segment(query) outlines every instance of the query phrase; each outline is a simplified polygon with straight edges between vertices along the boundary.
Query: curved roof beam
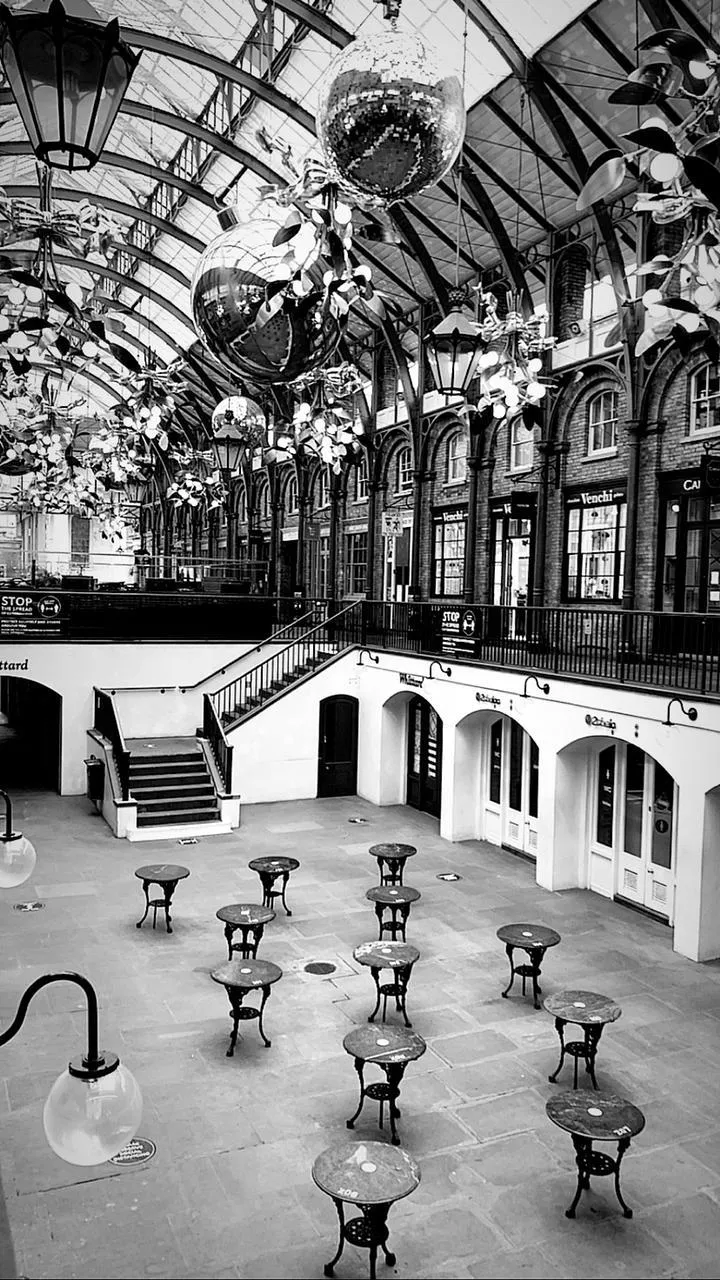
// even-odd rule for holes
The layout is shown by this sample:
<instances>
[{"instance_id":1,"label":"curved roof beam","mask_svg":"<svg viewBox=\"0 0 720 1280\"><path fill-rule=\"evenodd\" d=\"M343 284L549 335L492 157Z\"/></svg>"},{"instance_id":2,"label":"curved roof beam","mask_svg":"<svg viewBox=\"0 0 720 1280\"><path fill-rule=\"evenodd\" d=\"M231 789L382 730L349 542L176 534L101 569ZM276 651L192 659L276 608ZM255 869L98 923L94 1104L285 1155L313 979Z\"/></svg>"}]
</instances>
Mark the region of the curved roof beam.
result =
<instances>
[{"instance_id":1,"label":"curved roof beam","mask_svg":"<svg viewBox=\"0 0 720 1280\"><path fill-rule=\"evenodd\" d=\"M286 185L286 180L256 156L231 142L221 134L201 126L191 119L160 109L150 107L140 102L125 100L121 106L119 113L148 121L152 123L197 139L210 147L216 152L226 156L246 168L250 169L266 182L273 184ZM0 94L0 106L13 105L14 100L9 89L1 89Z\"/></svg>"},{"instance_id":2,"label":"curved roof beam","mask_svg":"<svg viewBox=\"0 0 720 1280\"><path fill-rule=\"evenodd\" d=\"M400 234L407 242L423 271L431 287L433 295L443 313L448 312L448 283L443 277L437 268L429 252L421 235L413 225L405 212L396 206L391 211L392 218Z\"/></svg>"},{"instance_id":3,"label":"curved roof beam","mask_svg":"<svg viewBox=\"0 0 720 1280\"><path fill-rule=\"evenodd\" d=\"M247 72L219 57L192 46L137 28L122 25L122 36L125 41L136 48L153 52L177 61L189 63L218 77L232 82L252 93L289 118L315 136L315 121L311 114L269 82Z\"/></svg>"},{"instance_id":4,"label":"curved roof beam","mask_svg":"<svg viewBox=\"0 0 720 1280\"><path fill-rule=\"evenodd\" d=\"M466 189L469 196L492 238L499 253L506 271L520 300L520 309L531 315L534 308L525 273L520 261L519 252L513 243L504 223L478 177L474 172L466 171L464 180Z\"/></svg>"},{"instance_id":5,"label":"curved roof beam","mask_svg":"<svg viewBox=\"0 0 720 1280\"><path fill-rule=\"evenodd\" d=\"M129 171L148 178L154 182L162 182L177 189L189 198L195 199L217 213L218 205L214 196L199 185L189 182L168 172L161 168L122 154L104 151L97 164ZM29 141L16 140L0 142L0 156L33 156L34 153Z\"/></svg>"},{"instance_id":6,"label":"curved roof beam","mask_svg":"<svg viewBox=\"0 0 720 1280\"><path fill-rule=\"evenodd\" d=\"M95 193L87 193L77 188L52 186L53 196L61 201L72 202L86 201L112 212L128 216L135 220L148 223L164 233L198 252L202 252L206 246L203 241L179 228L175 224L136 206ZM8 199L30 200L39 198L39 189L36 183L28 184L6 184L3 189Z\"/></svg>"}]
</instances>

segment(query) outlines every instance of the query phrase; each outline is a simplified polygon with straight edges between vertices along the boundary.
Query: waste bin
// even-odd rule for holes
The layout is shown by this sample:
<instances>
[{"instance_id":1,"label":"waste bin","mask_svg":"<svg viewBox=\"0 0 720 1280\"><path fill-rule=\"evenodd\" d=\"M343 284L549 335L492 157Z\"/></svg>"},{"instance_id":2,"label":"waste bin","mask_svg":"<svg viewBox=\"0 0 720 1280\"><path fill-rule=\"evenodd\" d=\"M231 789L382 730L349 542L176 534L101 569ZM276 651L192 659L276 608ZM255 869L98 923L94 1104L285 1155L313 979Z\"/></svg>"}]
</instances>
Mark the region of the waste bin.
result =
<instances>
[{"instance_id":1,"label":"waste bin","mask_svg":"<svg viewBox=\"0 0 720 1280\"><path fill-rule=\"evenodd\" d=\"M92 756L84 760L87 776L87 798L98 805L102 804L104 793L104 783L105 763L100 759Z\"/></svg>"}]
</instances>

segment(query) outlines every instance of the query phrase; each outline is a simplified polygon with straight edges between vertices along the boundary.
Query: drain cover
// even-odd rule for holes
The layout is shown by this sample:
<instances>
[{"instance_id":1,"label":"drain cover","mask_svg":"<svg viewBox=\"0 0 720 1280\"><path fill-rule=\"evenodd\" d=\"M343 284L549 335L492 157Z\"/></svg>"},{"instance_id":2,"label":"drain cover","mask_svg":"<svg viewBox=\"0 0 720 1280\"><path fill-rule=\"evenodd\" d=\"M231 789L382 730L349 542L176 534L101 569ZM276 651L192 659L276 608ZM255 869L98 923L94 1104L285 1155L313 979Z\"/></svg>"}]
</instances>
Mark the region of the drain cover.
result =
<instances>
[{"instance_id":1,"label":"drain cover","mask_svg":"<svg viewBox=\"0 0 720 1280\"><path fill-rule=\"evenodd\" d=\"M307 963L304 967L304 971L310 973L318 975L327 975L336 971L336 966L329 962L319 961Z\"/></svg>"},{"instance_id":2,"label":"drain cover","mask_svg":"<svg viewBox=\"0 0 720 1280\"><path fill-rule=\"evenodd\" d=\"M357 824L367 824L367 819L363 817L352 817L348 819L348 823Z\"/></svg>"},{"instance_id":3,"label":"drain cover","mask_svg":"<svg viewBox=\"0 0 720 1280\"><path fill-rule=\"evenodd\" d=\"M195 836L182 838L178 839L178 844L183 845L194 845L198 843L198 840Z\"/></svg>"},{"instance_id":4,"label":"drain cover","mask_svg":"<svg viewBox=\"0 0 720 1280\"><path fill-rule=\"evenodd\" d=\"M454 872L449 872L447 873L440 873L435 877L439 880L448 882L459 881L464 877Z\"/></svg>"},{"instance_id":5,"label":"drain cover","mask_svg":"<svg viewBox=\"0 0 720 1280\"><path fill-rule=\"evenodd\" d=\"M31 901L29 902L21 902L14 904L13 909L17 911L24 911L26 912L38 910L43 908L45 904L38 901Z\"/></svg>"}]
</instances>

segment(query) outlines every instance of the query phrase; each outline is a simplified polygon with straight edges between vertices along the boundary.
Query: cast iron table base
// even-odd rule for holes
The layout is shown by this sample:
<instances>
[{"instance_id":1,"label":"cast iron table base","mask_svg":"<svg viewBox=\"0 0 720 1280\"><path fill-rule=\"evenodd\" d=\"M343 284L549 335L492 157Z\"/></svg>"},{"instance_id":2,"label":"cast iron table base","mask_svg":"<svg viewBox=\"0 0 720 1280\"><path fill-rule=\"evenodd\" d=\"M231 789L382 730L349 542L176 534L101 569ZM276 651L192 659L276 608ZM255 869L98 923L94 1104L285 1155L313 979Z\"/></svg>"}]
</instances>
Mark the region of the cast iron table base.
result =
<instances>
[{"instance_id":1,"label":"cast iron table base","mask_svg":"<svg viewBox=\"0 0 720 1280\"><path fill-rule=\"evenodd\" d=\"M574 1060L573 1088L578 1089L578 1065L580 1060L585 1061L585 1068L594 1088L598 1088L594 1070L596 1054L604 1025L616 1021L621 1015L621 1008L610 998L596 993L576 990L557 992L545 999L544 1006L548 1012L555 1015L555 1027L560 1041L561 1055L556 1071L548 1077L550 1082L555 1082L567 1055ZM569 1021L582 1028L584 1035L582 1040L565 1041L565 1029Z\"/></svg>"},{"instance_id":2,"label":"cast iron table base","mask_svg":"<svg viewBox=\"0 0 720 1280\"><path fill-rule=\"evenodd\" d=\"M260 878L263 890L263 906L272 909L277 898L281 900L287 916L292 916L292 911L287 907L286 898L286 891L290 873L299 868L300 864L298 860L288 857L262 857L250 861L248 865L250 869L256 871ZM273 886L278 876L282 876L282 890L275 890Z\"/></svg>"},{"instance_id":3,"label":"cast iron table base","mask_svg":"<svg viewBox=\"0 0 720 1280\"><path fill-rule=\"evenodd\" d=\"M388 886L382 885L373 887L366 892L366 898L373 903L379 926L379 940L382 940L384 932L388 932L394 941L400 935L404 943L406 939L406 927L412 903L422 897L419 891L409 886ZM390 919L384 918L386 912L390 912Z\"/></svg>"},{"instance_id":4,"label":"cast iron table base","mask_svg":"<svg viewBox=\"0 0 720 1280\"><path fill-rule=\"evenodd\" d=\"M526 981L532 978L534 1008L540 1009L538 997L542 992L538 979L540 975L542 962L547 949L561 942L561 936L555 931L547 927L520 923L503 926L497 930L497 937L506 944L506 952L510 966L510 981L501 994L506 999L513 986L516 974L522 978L522 995L526 995ZM530 958L530 964L514 965L513 954L516 948L526 951Z\"/></svg>"},{"instance_id":5,"label":"cast iron table base","mask_svg":"<svg viewBox=\"0 0 720 1280\"><path fill-rule=\"evenodd\" d=\"M408 1063L422 1056L426 1049L426 1042L418 1034L394 1028L383 1028L382 1032L365 1027L354 1029L344 1037L343 1046L348 1053L354 1056L354 1063L360 1085L360 1098L356 1112L346 1122L347 1128L352 1129L363 1109L366 1098L379 1103L379 1127L383 1129L384 1105L388 1105L392 1144L399 1145L400 1141L394 1121L402 1114L396 1104L400 1094L400 1086ZM374 1063L385 1073L386 1079L366 1085L364 1079L364 1068L367 1063Z\"/></svg>"},{"instance_id":6,"label":"cast iron table base","mask_svg":"<svg viewBox=\"0 0 720 1280\"><path fill-rule=\"evenodd\" d=\"M232 1058L237 1041L240 1022L257 1018L260 1035L266 1047L271 1047L271 1041L265 1034L263 1023L263 1012L271 991L272 984L282 977L282 969L270 962L247 959L228 961L210 974L213 980L225 986L231 1008L230 1016L233 1024L229 1048L225 1055ZM245 998L252 990L261 990L262 996L259 1008L242 1004Z\"/></svg>"},{"instance_id":7,"label":"cast iron table base","mask_svg":"<svg viewBox=\"0 0 720 1280\"><path fill-rule=\"evenodd\" d=\"M578 1175L576 1193L570 1206L566 1211L566 1217L573 1219L583 1190L589 1190L591 1176L613 1176L616 1196L626 1218L633 1218L633 1211L623 1198L620 1187L620 1169L623 1158L630 1145L631 1138L641 1132L645 1124L644 1114L638 1108L620 1097L577 1090L558 1095L546 1103L546 1111L552 1122L570 1133L574 1145ZM594 1141L617 1142L617 1154L615 1158L603 1152L593 1150Z\"/></svg>"},{"instance_id":8,"label":"cast iron table base","mask_svg":"<svg viewBox=\"0 0 720 1280\"><path fill-rule=\"evenodd\" d=\"M222 907L216 913L216 917L225 924L224 933L228 948L228 960L232 959L234 952L243 958L256 958L259 944L263 936L265 924L275 919L275 911L266 907L253 904L237 903ZM241 934L241 942L233 942L233 937L238 930Z\"/></svg>"},{"instance_id":9,"label":"cast iron table base","mask_svg":"<svg viewBox=\"0 0 720 1280\"><path fill-rule=\"evenodd\" d=\"M406 1012L406 997L413 966L419 957L419 950L410 944L398 942L375 942L361 944L354 949L353 956L358 962L369 967L376 987L376 1004L367 1021L373 1023L382 1002L382 1023L386 1021L388 998L394 998L397 1012L402 1014L406 1028L412 1026ZM381 971L385 967L390 968L394 974L392 982L381 983L380 977Z\"/></svg>"},{"instance_id":10,"label":"cast iron table base","mask_svg":"<svg viewBox=\"0 0 720 1280\"><path fill-rule=\"evenodd\" d=\"M136 928L141 928L151 907L153 911L153 929L155 929L158 908L164 908L167 933L172 933L170 909L173 895L178 882L190 875L189 869L183 866L175 864L154 864L138 868L135 872L135 876L143 880L143 888L146 904L145 911L140 921L136 922ZM159 885L163 893L163 898L150 899L148 887L152 884Z\"/></svg>"},{"instance_id":11,"label":"cast iron table base","mask_svg":"<svg viewBox=\"0 0 720 1280\"><path fill-rule=\"evenodd\" d=\"M408 858L416 855L417 848L408 844L396 843L381 843L370 847L369 853L377 859L380 878L379 882L380 886L389 885L402 885L405 862Z\"/></svg>"}]
</instances>

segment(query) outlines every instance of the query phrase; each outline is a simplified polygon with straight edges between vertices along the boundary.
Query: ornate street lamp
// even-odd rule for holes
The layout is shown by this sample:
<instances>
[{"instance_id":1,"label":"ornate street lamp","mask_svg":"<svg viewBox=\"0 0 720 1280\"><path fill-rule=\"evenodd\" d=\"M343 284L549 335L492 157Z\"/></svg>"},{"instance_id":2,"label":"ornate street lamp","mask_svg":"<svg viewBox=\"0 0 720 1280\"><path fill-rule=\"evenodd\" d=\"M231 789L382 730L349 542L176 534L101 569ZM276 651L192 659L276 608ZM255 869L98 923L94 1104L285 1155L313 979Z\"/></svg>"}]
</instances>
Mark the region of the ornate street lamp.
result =
<instances>
[{"instance_id":1,"label":"ornate street lamp","mask_svg":"<svg viewBox=\"0 0 720 1280\"><path fill-rule=\"evenodd\" d=\"M21 832L13 830L12 805L10 798L6 792L0 790L0 794L5 804L5 831L0 836L0 889L14 888L25 882L33 872L36 862L36 852L34 846Z\"/></svg>"},{"instance_id":2,"label":"ornate street lamp","mask_svg":"<svg viewBox=\"0 0 720 1280\"><path fill-rule=\"evenodd\" d=\"M247 450L251 453L264 443L266 434L266 418L261 406L248 397L238 395L228 397L217 406L212 415L213 448L227 487L232 476L237 472L243 453Z\"/></svg>"},{"instance_id":3,"label":"ornate street lamp","mask_svg":"<svg viewBox=\"0 0 720 1280\"><path fill-rule=\"evenodd\" d=\"M472 319L465 308L468 293L463 289L453 289L449 291L451 309L446 317L428 334L425 344L428 360L438 391L446 395L465 395L470 384L477 371L479 360L486 348L480 325Z\"/></svg>"},{"instance_id":4,"label":"ornate street lamp","mask_svg":"<svg viewBox=\"0 0 720 1280\"><path fill-rule=\"evenodd\" d=\"M87 1000L87 1051L84 1057L73 1059L52 1087L43 1111L43 1124L48 1143L60 1158L71 1164L85 1166L104 1163L129 1143L137 1131L142 1117L142 1094L133 1074L119 1062L118 1055L98 1047L98 1006L96 993L88 979L77 973L61 972L41 976L29 985L21 997L15 1017L9 1028L0 1035L0 1046L10 1041L21 1029L30 1003L34 995L48 984L59 981L69 981L81 987Z\"/></svg>"},{"instance_id":5,"label":"ornate street lamp","mask_svg":"<svg viewBox=\"0 0 720 1280\"><path fill-rule=\"evenodd\" d=\"M91 168L99 159L139 58L120 37L117 19L104 26L102 18L86 0L34 0L28 5L12 11L0 3L0 56L11 90L37 159L49 166L69 170Z\"/></svg>"}]
</instances>

